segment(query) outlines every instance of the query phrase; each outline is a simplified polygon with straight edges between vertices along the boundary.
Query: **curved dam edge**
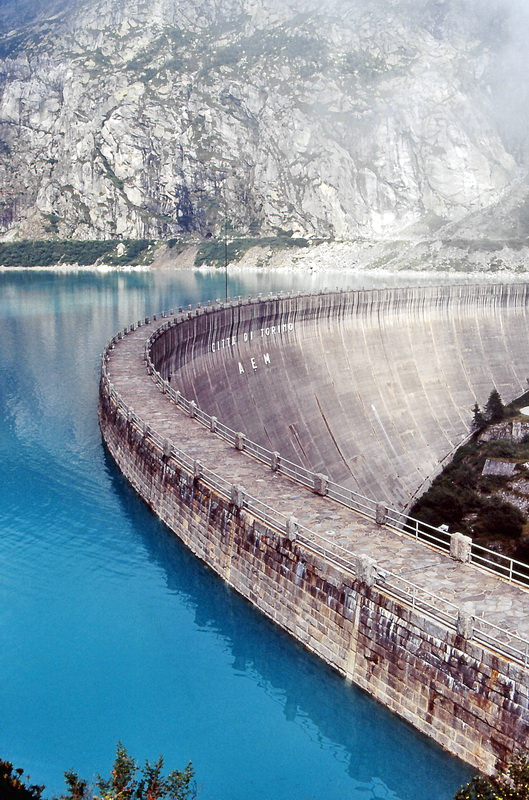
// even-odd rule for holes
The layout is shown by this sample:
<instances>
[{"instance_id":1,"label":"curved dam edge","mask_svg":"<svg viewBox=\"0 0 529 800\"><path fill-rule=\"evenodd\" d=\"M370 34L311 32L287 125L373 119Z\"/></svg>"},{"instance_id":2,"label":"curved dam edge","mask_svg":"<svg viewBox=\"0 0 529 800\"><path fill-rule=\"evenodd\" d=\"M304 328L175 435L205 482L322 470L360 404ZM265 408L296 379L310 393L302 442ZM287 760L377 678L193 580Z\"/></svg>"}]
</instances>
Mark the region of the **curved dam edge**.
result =
<instances>
[{"instance_id":1,"label":"curved dam edge","mask_svg":"<svg viewBox=\"0 0 529 800\"><path fill-rule=\"evenodd\" d=\"M237 432L241 431L261 446L376 501L405 511L437 473L440 466L469 435L474 401L484 404L492 388L497 388L508 403L526 389L529 366L526 343L529 337L528 288L526 284L499 286L452 286L361 291L263 299L260 303L238 303L217 311L205 306L200 315L176 327L152 344L152 359L157 370L187 398Z\"/></svg>"},{"instance_id":2,"label":"curved dam edge","mask_svg":"<svg viewBox=\"0 0 529 800\"><path fill-rule=\"evenodd\" d=\"M115 341L105 356L109 376L101 380L99 410L103 439L124 475L153 510L188 547L250 602L338 671L451 752L481 770L492 771L497 758L502 759L528 738L529 672L468 639L463 619L457 631L438 623L405 602L397 602L372 583L368 569L347 570L327 561L297 539L295 528L282 529L259 518L246 507L239 486L227 491L206 478L200 466L200 449L186 441L185 426L197 424L184 418L179 447L190 450L184 458L176 459L170 442L156 431L161 419L145 418L142 423L127 402L127 382L136 381L142 392L153 389L143 362L144 343L152 331L153 325L129 333L124 341ZM119 376L113 362L120 350L126 368L134 360L134 369ZM167 415L167 408L160 406L160 415ZM168 400L160 393L160 404ZM183 416L172 406L172 413Z\"/></svg>"}]
</instances>

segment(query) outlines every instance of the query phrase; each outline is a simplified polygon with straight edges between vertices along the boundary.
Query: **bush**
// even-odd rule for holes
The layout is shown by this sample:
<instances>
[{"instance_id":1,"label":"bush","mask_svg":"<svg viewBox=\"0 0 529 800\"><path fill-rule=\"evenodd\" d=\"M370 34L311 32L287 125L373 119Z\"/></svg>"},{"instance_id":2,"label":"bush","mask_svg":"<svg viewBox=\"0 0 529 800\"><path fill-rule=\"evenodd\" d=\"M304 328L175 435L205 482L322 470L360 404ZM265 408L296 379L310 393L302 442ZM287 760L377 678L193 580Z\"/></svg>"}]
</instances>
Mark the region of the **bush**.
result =
<instances>
[{"instance_id":1,"label":"bush","mask_svg":"<svg viewBox=\"0 0 529 800\"><path fill-rule=\"evenodd\" d=\"M460 523L472 498L467 491L463 490L459 487L448 485L433 484L428 491L415 505L411 511L411 516L436 527L445 523L453 526Z\"/></svg>"},{"instance_id":2,"label":"bush","mask_svg":"<svg viewBox=\"0 0 529 800\"><path fill-rule=\"evenodd\" d=\"M516 459L520 449L514 441L497 439L486 443L482 450L483 455L487 457L499 457Z\"/></svg>"},{"instance_id":3,"label":"bush","mask_svg":"<svg viewBox=\"0 0 529 800\"><path fill-rule=\"evenodd\" d=\"M0 265L11 267L19 267L52 266L60 264L77 264L85 266L93 265L96 261L113 250L118 242L114 241L86 241L64 240L41 241L25 240L20 242L8 243L0 243Z\"/></svg>"},{"instance_id":4,"label":"bush","mask_svg":"<svg viewBox=\"0 0 529 800\"><path fill-rule=\"evenodd\" d=\"M453 484L467 491L470 489L474 489L477 487L478 479L478 472L468 464L453 462L446 467L445 475L451 482Z\"/></svg>"},{"instance_id":5,"label":"bush","mask_svg":"<svg viewBox=\"0 0 529 800\"><path fill-rule=\"evenodd\" d=\"M126 240L122 243L125 244L125 252L120 256L111 256L107 259L109 264L115 266L121 266L134 264L138 262L148 248L153 244L153 240L139 239L141 240Z\"/></svg>"},{"instance_id":6,"label":"bush","mask_svg":"<svg viewBox=\"0 0 529 800\"><path fill-rule=\"evenodd\" d=\"M13 764L7 761L0 760L0 797L3 800L41 800L44 786L30 785L25 782L22 777L24 772L21 768L14 769Z\"/></svg>"},{"instance_id":7,"label":"bush","mask_svg":"<svg viewBox=\"0 0 529 800\"><path fill-rule=\"evenodd\" d=\"M505 487L510 481L510 477L505 475L488 475L482 477L480 481L480 489L483 494L491 494L499 491Z\"/></svg>"},{"instance_id":8,"label":"bush","mask_svg":"<svg viewBox=\"0 0 529 800\"><path fill-rule=\"evenodd\" d=\"M511 538L518 538L521 534L525 524L526 518L522 511L512 504L506 501L500 501L490 500L487 503L475 524L475 531L480 535L495 537L500 536Z\"/></svg>"},{"instance_id":9,"label":"bush","mask_svg":"<svg viewBox=\"0 0 529 800\"><path fill-rule=\"evenodd\" d=\"M519 753L513 756L506 768L500 769L494 777L476 776L456 793L454 800L529 800L529 762L526 754Z\"/></svg>"}]
</instances>

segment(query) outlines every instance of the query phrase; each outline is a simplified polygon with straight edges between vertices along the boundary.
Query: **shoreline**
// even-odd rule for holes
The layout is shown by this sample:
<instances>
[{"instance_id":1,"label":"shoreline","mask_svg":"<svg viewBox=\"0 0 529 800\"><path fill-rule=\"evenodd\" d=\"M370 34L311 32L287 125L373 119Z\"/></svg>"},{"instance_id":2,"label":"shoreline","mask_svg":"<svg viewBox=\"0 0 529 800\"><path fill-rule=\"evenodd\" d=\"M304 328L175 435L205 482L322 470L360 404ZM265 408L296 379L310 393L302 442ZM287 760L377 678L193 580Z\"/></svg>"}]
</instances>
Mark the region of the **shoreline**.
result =
<instances>
[{"instance_id":1,"label":"shoreline","mask_svg":"<svg viewBox=\"0 0 529 800\"><path fill-rule=\"evenodd\" d=\"M509 270L486 271L478 270L470 272L465 271L430 269L417 270L411 269L394 270L379 268L370 269L366 268L337 266L332 268L317 265L306 267L287 265L273 267L249 265L240 266L233 264L228 266L228 274L254 274L267 273L290 274L306 274L308 278L320 275L345 275L386 278L408 278L427 279L429 284L436 275L444 282L451 277L458 282L478 283L483 282L529 282L529 269L525 272ZM105 275L109 273L131 273L142 272L155 274L160 272L169 273L224 273L224 267L206 266L156 268L151 265L124 266L98 265L72 265L37 266L0 266L0 273L25 272L47 272L59 274L98 273Z\"/></svg>"}]
</instances>

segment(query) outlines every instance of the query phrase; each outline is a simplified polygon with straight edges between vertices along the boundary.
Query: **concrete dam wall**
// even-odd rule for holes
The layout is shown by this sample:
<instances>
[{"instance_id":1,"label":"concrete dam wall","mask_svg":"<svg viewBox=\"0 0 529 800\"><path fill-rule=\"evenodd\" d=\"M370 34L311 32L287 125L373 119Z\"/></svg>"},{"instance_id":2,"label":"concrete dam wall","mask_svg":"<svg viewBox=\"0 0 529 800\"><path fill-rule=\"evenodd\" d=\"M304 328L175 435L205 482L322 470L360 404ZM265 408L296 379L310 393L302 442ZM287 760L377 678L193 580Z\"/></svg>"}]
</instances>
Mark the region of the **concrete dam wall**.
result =
<instances>
[{"instance_id":1,"label":"concrete dam wall","mask_svg":"<svg viewBox=\"0 0 529 800\"><path fill-rule=\"evenodd\" d=\"M469 433L474 401L484 404L494 386L507 402L526 391L529 372L529 318L527 312L528 286L511 284L503 286L455 286L378 290L276 299L233 306L210 315L206 306L203 314L168 332L153 344L153 362L162 375L205 411L265 447L376 500L403 509L429 482L440 466Z\"/></svg>"},{"instance_id":2,"label":"concrete dam wall","mask_svg":"<svg viewBox=\"0 0 529 800\"><path fill-rule=\"evenodd\" d=\"M260 387L276 386L276 417L280 416L283 402L302 405L304 384L322 400L324 386L343 385L340 377L333 381L330 367L317 380L310 368L294 381L273 372L274 358L291 349L294 364L302 364L299 352L309 339L328 351L323 360L331 363L327 336L340 329L343 354L345 335L355 333L355 346L369 352L366 342L376 341L377 298L384 311L378 341L388 345L401 329L411 315L428 328L432 318L458 330L473 318L485 345L498 327L502 344L495 347L497 367L483 366L482 385L485 398L493 376L506 399L509 395L507 382L499 383L499 375L510 376L511 395L519 393L512 376L523 382L521 346L518 367L506 364L507 348L525 329L525 287L459 287L444 290L409 290L290 298L206 308L134 324L114 338L104 353L99 408L102 436L122 472L157 515L212 569L271 619L342 674L454 754L486 772L529 739L529 592L468 563L455 551L450 556L371 520L263 465L197 422L195 406L175 405L175 389L185 394L179 375L201 382L215 403L215 385L234 407L239 399L230 382L234 372L251 388L239 395L243 403L254 398L254 406L242 415L251 420L261 406L252 380L261 374ZM405 362L397 347L398 369L382 365L379 373L405 384L405 374L415 376L418 365L404 373ZM171 389L151 370L149 352L166 377L171 376ZM313 439L316 452L326 453L322 427ZM455 360L466 350L462 340L452 353ZM208 389L206 364L216 365ZM435 363L448 370L450 359L443 362L439 351ZM435 377L430 364L427 369L429 388ZM282 430L280 422L270 416L274 429ZM359 403L359 383L351 396ZM466 410L459 415L466 432ZM333 406L322 406L330 418ZM479 382L466 381L471 391ZM385 404L388 421L392 406Z\"/></svg>"}]
</instances>

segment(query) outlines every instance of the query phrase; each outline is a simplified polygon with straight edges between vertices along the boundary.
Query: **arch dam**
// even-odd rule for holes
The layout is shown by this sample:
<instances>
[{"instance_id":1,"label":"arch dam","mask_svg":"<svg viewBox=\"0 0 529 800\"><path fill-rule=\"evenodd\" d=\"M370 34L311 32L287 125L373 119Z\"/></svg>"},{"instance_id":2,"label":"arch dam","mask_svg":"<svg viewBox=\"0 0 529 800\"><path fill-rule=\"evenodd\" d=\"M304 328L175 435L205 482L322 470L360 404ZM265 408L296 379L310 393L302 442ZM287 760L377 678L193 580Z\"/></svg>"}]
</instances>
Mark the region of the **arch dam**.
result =
<instances>
[{"instance_id":1,"label":"arch dam","mask_svg":"<svg viewBox=\"0 0 529 800\"><path fill-rule=\"evenodd\" d=\"M410 502L469 433L473 402L484 402L494 385L507 401L525 391L529 373L527 284L500 286L454 286L361 291L234 301L175 312L133 323L112 340L104 353L99 405L100 423L105 442L125 476L162 520L200 557L243 596L345 676L459 757L487 772L529 739L529 594L524 566L478 547L462 535L420 530L404 513Z\"/></svg>"},{"instance_id":2,"label":"arch dam","mask_svg":"<svg viewBox=\"0 0 529 800\"><path fill-rule=\"evenodd\" d=\"M489 287L467 286L395 289L320 295L241 305L229 314L205 315L181 344L179 327L154 349L155 367L189 399L236 431L245 432L255 442L360 493L405 509L469 432L474 401L485 402L492 388L497 388L505 400L513 399L527 389L529 373L527 291L525 284Z\"/></svg>"}]
</instances>

